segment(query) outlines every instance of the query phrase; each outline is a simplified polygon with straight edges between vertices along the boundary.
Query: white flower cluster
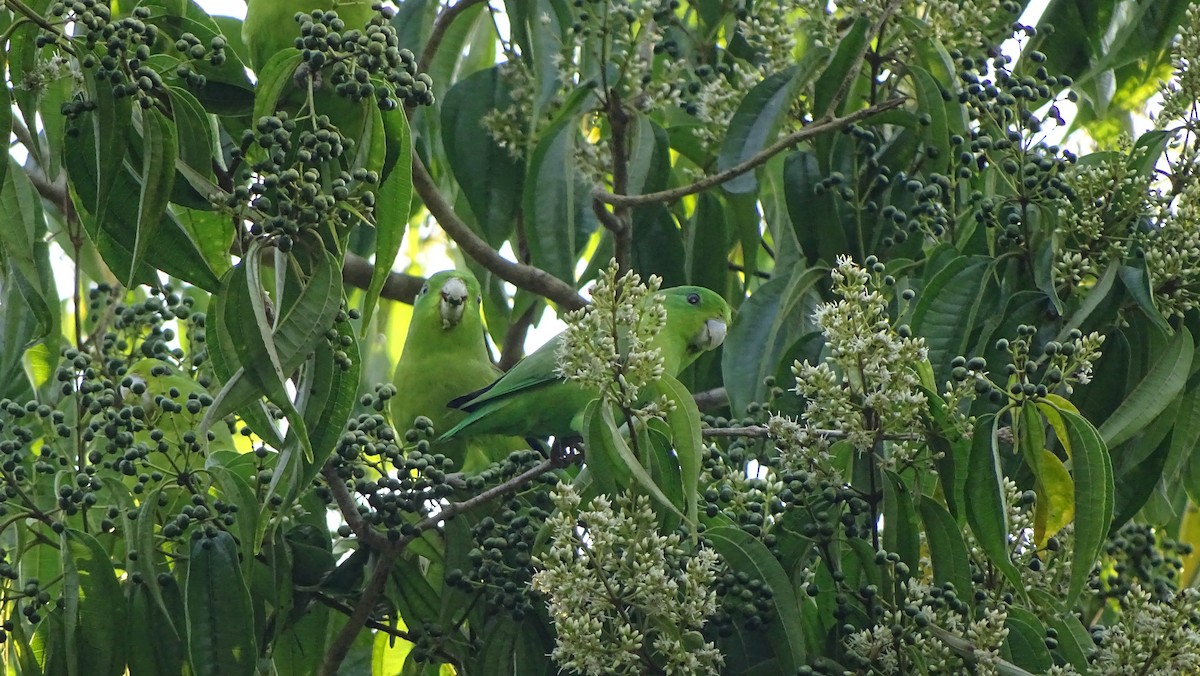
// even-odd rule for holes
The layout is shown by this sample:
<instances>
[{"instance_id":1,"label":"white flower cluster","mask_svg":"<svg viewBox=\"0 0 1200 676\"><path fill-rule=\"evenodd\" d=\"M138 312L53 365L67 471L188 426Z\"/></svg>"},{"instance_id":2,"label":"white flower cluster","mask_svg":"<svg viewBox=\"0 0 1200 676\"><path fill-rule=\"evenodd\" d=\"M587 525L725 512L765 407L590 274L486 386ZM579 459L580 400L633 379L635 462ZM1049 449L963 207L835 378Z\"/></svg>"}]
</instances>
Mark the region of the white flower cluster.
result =
<instances>
[{"instance_id":1,"label":"white flower cluster","mask_svg":"<svg viewBox=\"0 0 1200 676\"><path fill-rule=\"evenodd\" d=\"M898 607L885 610L878 624L850 635L846 642L848 652L872 667L870 673L883 674L906 674L914 672L916 665L921 664L923 673L965 673L968 666L960 656L930 630L931 624L969 642L975 648L972 674L996 674L1001 647L1008 633L1006 626L1007 608L1001 602L982 612L976 619L970 619L953 610L944 602L945 590L911 578L901 583L904 594L903 603ZM904 640L898 640L898 631Z\"/></svg>"},{"instance_id":2,"label":"white flower cluster","mask_svg":"<svg viewBox=\"0 0 1200 676\"><path fill-rule=\"evenodd\" d=\"M915 434L921 430L927 404L915 366L928 358L923 339L907 335L907 329L894 327L887 313L888 300L883 291L882 266L870 257L867 261L870 272L843 255L831 274L834 292L841 300L820 305L813 316L825 335L828 356L819 364L797 361L791 369L796 377L795 391L807 400L802 422L783 452L784 465L789 465L789 456L822 443L818 428L837 430L859 451L877 451L877 445L888 435L899 436Z\"/></svg>"},{"instance_id":3,"label":"white flower cluster","mask_svg":"<svg viewBox=\"0 0 1200 676\"><path fill-rule=\"evenodd\" d=\"M619 269L614 261L601 273L591 292L592 304L564 316L567 326L557 353L557 372L561 377L598 391L603 400L621 408L640 420L661 416L670 404L666 400L643 402L642 390L662 377L664 370L662 356L658 348L650 347L654 337L665 328L666 311L661 298L656 293L662 280L652 275L644 286L639 276L631 271L619 277Z\"/></svg>"},{"instance_id":4,"label":"white flower cluster","mask_svg":"<svg viewBox=\"0 0 1200 676\"><path fill-rule=\"evenodd\" d=\"M763 79L794 64L798 36L814 32L802 30L804 16L816 17L819 22L831 21L824 10L824 3L805 0L798 2L785 2L781 0L767 0L754 3L748 14L737 23L739 33L755 51L756 59L753 63L734 61L728 64L731 71L726 75L719 75L704 82L696 94L696 117L700 124L694 131L696 137L708 152L716 155L728 132L729 123L746 93Z\"/></svg>"},{"instance_id":5,"label":"white flower cluster","mask_svg":"<svg viewBox=\"0 0 1200 676\"><path fill-rule=\"evenodd\" d=\"M1163 219L1159 228L1149 231L1142 236L1141 243L1156 303L1160 312L1166 316L1183 316L1188 310L1200 306L1200 185L1193 181L1179 197L1172 212Z\"/></svg>"},{"instance_id":6,"label":"white flower cluster","mask_svg":"<svg viewBox=\"0 0 1200 676\"><path fill-rule=\"evenodd\" d=\"M1102 634L1103 638L1092 662L1092 673L1109 674L1148 674L1152 673L1179 674L1200 672L1200 590L1186 588L1178 592L1174 599L1168 602L1154 602L1149 592L1136 583L1122 601L1119 622L1107 628Z\"/></svg>"},{"instance_id":7,"label":"white flower cluster","mask_svg":"<svg viewBox=\"0 0 1200 676\"><path fill-rule=\"evenodd\" d=\"M1074 193L1074 202L1063 200L1059 210L1055 235L1060 243L1060 255L1054 266L1056 282L1060 285L1074 288L1089 279L1099 277L1111 263L1121 261L1128 255L1130 242L1139 220L1151 212L1151 177L1130 167L1132 158L1125 153L1094 163L1073 165L1065 176Z\"/></svg>"},{"instance_id":8,"label":"white flower cluster","mask_svg":"<svg viewBox=\"0 0 1200 676\"><path fill-rule=\"evenodd\" d=\"M1163 103L1155 122L1162 128L1181 119L1195 116L1197 112L1197 104L1200 100L1200 69L1194 69L1190 66L1200 64L1200 6L1192 5L1186 11L1185 17L1181 24L1180 34L1173 48L1173 64L1174 70L1172 78L1162 85Z\"/></svg>"},{"instance_id":9,"label":"white flower cluster","mask_svg":"<svg viewBox=\"0 0 1200 676\"><path fill-rule=\"evenodd\" d=\"M548 522L552 540L547 554L536 561L542 569L534 575L532 587L549 598L549 612L556 629L555 661L567 671L584 674L717 674L724 658L713 643L702 641L699 631L718 606L714 585L719 564L718 555L709 548L686 549L678 534L660 535L648 498L622 495L613 502L599 495L585 509L573 487L560 482L553 497L559 511Z\"/></svg>"}]
</instances>

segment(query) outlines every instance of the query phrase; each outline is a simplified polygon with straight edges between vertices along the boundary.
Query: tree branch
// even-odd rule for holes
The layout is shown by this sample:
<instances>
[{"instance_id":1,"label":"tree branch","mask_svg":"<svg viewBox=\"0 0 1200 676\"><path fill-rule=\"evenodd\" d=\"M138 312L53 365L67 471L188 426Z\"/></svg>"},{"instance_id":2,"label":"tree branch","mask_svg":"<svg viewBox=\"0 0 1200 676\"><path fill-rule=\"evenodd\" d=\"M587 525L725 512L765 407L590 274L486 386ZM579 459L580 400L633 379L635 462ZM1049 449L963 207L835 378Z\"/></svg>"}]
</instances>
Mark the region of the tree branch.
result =
<instances>
[{"instance_id":1,"label":"tree branch","mask_svg":"<svg viewBox=\"0 0 1200 676\"><path fill-rule=\"evenodd\" d=\"M365 544L371 548L380 551L388 548L392 545L385 537L372 530L370 526L362 517L345 481L338 475L336 470L330 462L326 462L323 466L321 471L337 506L347 524L358 538Z\"/></svg>"},{"instance_id":2,"label":"tree branch","mask_svg":"<svg viewBox=\"0 0 1200 676\"><path fill-rule=\"evenodd\" d=\"M332 676L338 672L340 666L357 636L370 619L370 615L385 587L393 565L402 550L402 546L392 545L382 551L358 601L343 627L329 646L324 656L318 672L323 676Z\"/></svg>"},{"instance_id":3,"label":"tree branch","mask_svg":"<svg viewBox=\"0 0 1200 676\"><path fill-rule=\"evenodd\" d=\"M406 303L410 305L426 280L422 277L392 272L387 277L380 293L381 297ZM365 291L369 286L374 266L371 262L351 252L346 252L343 263L343 279L345 283Z\"/></svg>"},{"instance_id":4,"label":"tree branch","mask_svg":"<svg viewBox=\"0 0 1200 676\"><path fill-rule=\"evenodd\" d=\"M819 135L839 130L849 125L877 114L897 107L905 101L906 97L897 97L876 105L856 111L845 116L814 123L781 138L772 145L740 163L728 169L707 177L688 185L657 192L638 195L617 195L598 188L593 192L593 199L615 206L635 206L660 202L668 202L709 189L750 171L764 164L777 154L799 143Z\"/></svg>"},{"instance_id":5,"label":"tree branch","mask_svg":"<svg viewBox=\"0 0 1200 676\"><path fill-rule=\"evenodd\" d=\"M506 335L502 346L498 365L500 369L506 371L512 368L522 357L526 338L535 313L536 303L528 308L522 315L512 322Z\"/></svg>"},{"instance_id":6,"label":"tree branch","mask_svg":"<svg viewBox=\"0 0 1200 676\"><path fill-rule=\"evenodd\" d=\"M726 388L722 387L694 393L693 397L698 409L702 410L709 410L729 405L729 397Z\"/></svg>"},{"instance_id":7,"label":"tree branch","mask_svg":"<svg viewBox=\"0 0 1200 676\"><path fill-rule=\"evenodd\" d=\"M418 67L420 71L427 71L436 53L445 34L456 18L470 8L486 0L461 0L456 4L448 7L439 14L432 28L427 42L421 54Z\"/></svg>"},{"instance_id":8,"label":"tree branch","mask_svg":"<svg viewBox=\"0 0 1200 676\"><path fill-rule=\"evenodd\" d=\"M588 303L571 286L547 272L536 267L507 260L470 229L454 212L453 208L439 191L428 171L415 153L412 159L414 188L431 214L462 251L492 273L520 288L536 293L553 301L565 309L579 309Z\"/></svg>"},{"instance_id":9,"label":"tree branch","mask_svg":"<svg viewBox=\"0 0 1200 676\"><path fill-rule=\"evenodd\" d=\"M628 155L627 132L629 117L622 104L617 92L614 87L607 92L606 113L611 131L610 142L612 161L612 185L614 194L625 194L629 193L628 178ZM619 268L622 272L630 269L632 262L632 223L628 206L616 205L611 215L600 200L593 199L593 210L603 225L612 232L614 243L614 256Z\"/></svg>"}]
</instances>

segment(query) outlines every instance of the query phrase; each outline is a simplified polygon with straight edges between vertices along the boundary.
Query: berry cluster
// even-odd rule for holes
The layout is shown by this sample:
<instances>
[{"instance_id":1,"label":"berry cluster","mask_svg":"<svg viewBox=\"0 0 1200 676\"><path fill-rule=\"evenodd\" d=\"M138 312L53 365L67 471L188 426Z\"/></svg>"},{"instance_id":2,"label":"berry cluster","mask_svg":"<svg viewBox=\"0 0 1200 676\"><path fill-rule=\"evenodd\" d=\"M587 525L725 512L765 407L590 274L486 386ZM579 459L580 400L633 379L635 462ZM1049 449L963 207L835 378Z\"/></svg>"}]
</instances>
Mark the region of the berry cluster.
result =
<instances>
[{"instance_id":1,"label":"berry cluster","mask_svg":"<svg viewBox=\"0 0 1200 676\"><path fill-rule=\"evenodd\" d=\"M241 172L247 183L235 187L225 200L225 207L241 209L247 204L259 213L250 229L250 235L271 240L283 251L290 251L300 233L331 224L337 232L343 232L357 223L364 212L369 212L375 206L375 193L369 188L378 184L380 179L376 172L363 169L338 171L325 187L329 164L339 160L355 146L354 139L347 137L323 114L312 119L312 128L297 129L297 120L283 110L275 115L260 117L254 130L244 131L238 156L244 156L255 144L260 149L263 158Z\"/></svg>"},{"instance_id":2,"label":"berry cluster","mask_svg":"<svg viewBox=\"0 0 1200 676\"><path fill-rule=\"evenodd\" d=\"M382 111L393 111L402 103L407 106L433 105L432 81L427 73L419 73L416 58L409 49L400 48L395 28L390 23L392 10L377 3L372 7L377 11L364 29L348 28L335 11L314 10L311 14L300 12L295 15L296 22L300 24L300 36L296 38L295 45L302 53L303 62L314 72L329 67L329 77L337 94L355 102L373 98Z\"/></svg>"},{"instance_id":3,"label":"berry cluster","mask_svg":"<svg viewBox=\"0 0 1200 676\"><path fill-rule=\"evenodd\" d=\"M471 528L476 545L468 554L469 569L453 569L447 572L446 583L468 592L481 594L489 607L503 609L516 621L534 612L536 600L531 593L530 585L534 572L531 553L538 535L553 507L546 491L538 490L532 494L532 504L520 498L510 499L493 514L482 519ZM547 475L549 483L557 479L551 475Z\"/></svg>"}]
</instances>

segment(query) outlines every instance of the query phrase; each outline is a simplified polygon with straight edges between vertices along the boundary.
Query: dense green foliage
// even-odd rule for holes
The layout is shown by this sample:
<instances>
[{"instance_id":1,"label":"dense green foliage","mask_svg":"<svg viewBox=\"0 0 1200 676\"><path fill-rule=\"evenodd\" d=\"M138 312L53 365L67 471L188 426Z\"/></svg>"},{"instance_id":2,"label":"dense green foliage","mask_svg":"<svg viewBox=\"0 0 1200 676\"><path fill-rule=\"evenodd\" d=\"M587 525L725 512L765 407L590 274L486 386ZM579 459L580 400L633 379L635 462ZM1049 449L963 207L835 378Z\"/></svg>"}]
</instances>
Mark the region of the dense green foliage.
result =
<instances>
[{"instance_id":1,"label":"dense green foliage","mask_svg":"<svg viewBox=\"0 0 1200 676\"><path fill-rule=\"evenodd\" d=\"M1174 673L1200 669L1200 558L1200 359L1200 164L1200 15L1184 1L1051 0L1043 16L1021 25L1022 1L624 0L406 0L367 10L363 2L252 2L246 21L210 16L191 0L6 0L0 10L0 126L16 139L0 174L0 658L12 674L603 673ZM582 392L574 438L453 452L427 417L406 418L426 381L392 375L395 348L428 265L444 247L480 280L482 318L502 369L518 362L531 325L558 312L569 324L557 362ZM705 326L703 354L675 378L651 349L665 318L652 285L708 287L735 309L731 326Z\"/></svg>"}]
</instances>

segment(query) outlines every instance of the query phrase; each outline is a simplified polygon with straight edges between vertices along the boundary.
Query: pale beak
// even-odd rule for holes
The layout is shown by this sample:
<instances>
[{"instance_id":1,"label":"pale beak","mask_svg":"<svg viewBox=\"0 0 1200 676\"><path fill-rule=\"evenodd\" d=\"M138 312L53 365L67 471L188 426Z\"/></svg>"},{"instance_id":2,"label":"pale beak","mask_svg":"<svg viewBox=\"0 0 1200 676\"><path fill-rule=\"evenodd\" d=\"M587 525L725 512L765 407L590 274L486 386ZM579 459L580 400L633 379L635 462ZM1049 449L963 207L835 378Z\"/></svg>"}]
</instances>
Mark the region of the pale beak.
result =
<instances>
[{"instance_id":1,"label":"pale beak","mask_svg":"<svg viewBox=\"0 0 1200 676\"><path fill-rule=\"evenodd\" d=\"M722 344L726 336L727 329L725 321L719 318L714 318L706 321L702 328L694 337L691 344L692 348L700 352L709 351L714 349Z\"/></svg>"},{"instance_id":2,"label":"pale beak","mask_svg":"<svg viewBox=\"0 0 1200 676\"><path fill-rule=\"evenodd\" d=\"M462 319L468 295L468 290L464 280L457 278L452 278L443 285L440 293L441 297L439 309L444 329L449 329L457 325Z\"/></svg>"}]
</instances>

